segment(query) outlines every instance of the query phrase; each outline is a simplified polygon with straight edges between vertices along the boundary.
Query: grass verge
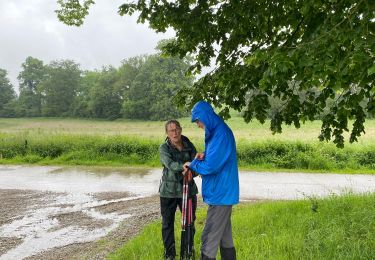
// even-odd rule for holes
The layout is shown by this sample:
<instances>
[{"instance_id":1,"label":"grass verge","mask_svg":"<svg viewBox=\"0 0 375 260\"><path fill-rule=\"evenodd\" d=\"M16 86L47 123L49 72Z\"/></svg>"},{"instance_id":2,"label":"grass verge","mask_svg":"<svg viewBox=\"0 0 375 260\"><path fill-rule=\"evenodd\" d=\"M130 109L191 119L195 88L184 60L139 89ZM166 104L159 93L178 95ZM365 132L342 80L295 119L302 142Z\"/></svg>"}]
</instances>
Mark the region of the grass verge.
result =
<instances>
[{"instance_id":1,"label":"grass verge","mask_svg":"<svg viewBox=\"0 0 375 260\"><path fill-rule=\"evenodd\" d=\"M160 167L158 148L163 139L122 136L55 134L44 135L0 133L0 164L31 164L54 165L125 166L137 166ZM241 169L264 170L279 170L293 171L316 172L375 173L375 143L349 146L342 149L336 148L333 144L292 141L277 141L267 140L255 142L241 141L237 142L238 161ZM196 142L198 151L203 151L203 145Z\"/></svg>"},{"instance_id":2,"label":"grass verge","mask_svg":"<svg viewBox=\"0 0 375 260\"><path fill-rule=\"evenodd\" d=\"M260 202L260 203L235 206L233 212L232 220L233 232L238 259L373 259L375 252L375 193L360 195L349 194L342 196L333 196L323 199L312 198L299 201ZM159 220L146 226L139 235L112 254L107 259L162 259L163 246L161 240L161 225ZM195 240L196 252L200 251L200 238L205 218L205 208L200 208L197 213L197 220L196 224L197 232ZM178 253L180 233L179 220L175 228L177 251ZM175 218L179 219L180 215Z\"/></svg>"}]
</instances>

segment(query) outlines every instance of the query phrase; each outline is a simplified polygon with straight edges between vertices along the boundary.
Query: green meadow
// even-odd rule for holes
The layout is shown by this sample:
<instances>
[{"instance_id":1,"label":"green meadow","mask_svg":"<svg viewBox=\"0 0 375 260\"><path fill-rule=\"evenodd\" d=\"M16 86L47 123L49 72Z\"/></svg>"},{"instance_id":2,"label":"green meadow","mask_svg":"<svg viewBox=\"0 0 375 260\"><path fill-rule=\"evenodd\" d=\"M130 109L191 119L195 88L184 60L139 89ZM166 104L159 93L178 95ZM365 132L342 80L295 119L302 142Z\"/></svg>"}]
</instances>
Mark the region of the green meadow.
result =
<instances>
[{"instance_id":1,"label":"green meadow","mask_svg":"<svg viewBox=\"0 0 375 260\"><path fill-rule=\"evenodd\" d=\"M110 121L54 118L32 118L30 119L0 119L0 163L5 164L77 165L122 166L139 166L160 167L158 152L158 147L165 140L164 122L158 121L144 121L124 120ZM375 173L375 120L371 120L366 123L366 134L361 137L358 143L351 144L347 143L343 149L336 148L333 143L319 142L317 137L320 131L320 121L308 122L297 129L292 126L284 127L283 133L273 135L269 129L269 121L263 125L257 122L247 124L243 122L242 118L234 117L227 122L233 130L237 141L238 159L240 169L276 171L281 170L294 171L362 173ZM195 144L199 152L204 150L204 132L186 118L180 119L183 129L183 134L189 137Z\"/></svg>"},{"instance_id":2,"label":"green meadow","mask_svg":"<svg viewBox=\"0 0 375 260\"><path fill-rule=\"evenodd\" d=\"M66 134L83 135L113 135L132 136L163 140L165 135L164 130L164 121L118 120L114 121L79 119L49 118L16 118L12 119L0 118L0 133L30 134L41 135ZM293 126L283 126L283 133L273 135L269 129L270 125L269 120L264 124L254 121L246 124L241 117L234 116L226 122L232 128L238 144L244 141L252 142L269 141L269 140L278 141L318 142L318 137L320 133L321 121L305 122L298 130ZM203 131L197 128L195 124L190 122L190 118L179 119L183 128L183 133L196 142L201 142L204 135ZM360 137L358 142L353 146L371 143L375 143L375 120L368 120L365 124L366 134ZM348 134L345 138L348 139Z\"/></svg>"}]
</instances>

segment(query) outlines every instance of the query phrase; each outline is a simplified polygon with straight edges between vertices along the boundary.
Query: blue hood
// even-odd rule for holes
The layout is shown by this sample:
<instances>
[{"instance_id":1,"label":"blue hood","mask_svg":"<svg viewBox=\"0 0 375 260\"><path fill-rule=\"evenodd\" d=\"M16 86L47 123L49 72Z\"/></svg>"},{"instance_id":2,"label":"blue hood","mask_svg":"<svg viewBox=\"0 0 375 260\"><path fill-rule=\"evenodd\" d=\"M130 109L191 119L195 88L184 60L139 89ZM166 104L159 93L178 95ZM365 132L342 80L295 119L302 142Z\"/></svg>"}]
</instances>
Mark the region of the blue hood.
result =
<instances>
[{"instance_id":1,"label":"blue hood","mask_svg":"<svg viewBox=\"0 0 375 260\"><path fill-rule=\"evenodd\" d=\"M197 120L202 121L205 126L205 137L206 141L210 138L211 134L214 130L222 121L222 120L214 111L211 105L208 103L204 101L198 101L194 106L192 110L192 122L194 122Z\"/></svg>"},{"instance_id":2,"label":"blue hood","mask_svg":"<svg viewBox=\"0 0 375 260\"><path fill-rule=\"evenodd\" d=\"M204 202L210 205L233 205L239 203L239 183L236 147L234 136L232 131L218 115L214 111L210 104L204 101L197 102L192 110L192 121L200 120L205 126L205 155L203 160L195 159L191 162L190 167L193 171L200 174L202 178L202 194Z\"/></svg>"}]
</instances>

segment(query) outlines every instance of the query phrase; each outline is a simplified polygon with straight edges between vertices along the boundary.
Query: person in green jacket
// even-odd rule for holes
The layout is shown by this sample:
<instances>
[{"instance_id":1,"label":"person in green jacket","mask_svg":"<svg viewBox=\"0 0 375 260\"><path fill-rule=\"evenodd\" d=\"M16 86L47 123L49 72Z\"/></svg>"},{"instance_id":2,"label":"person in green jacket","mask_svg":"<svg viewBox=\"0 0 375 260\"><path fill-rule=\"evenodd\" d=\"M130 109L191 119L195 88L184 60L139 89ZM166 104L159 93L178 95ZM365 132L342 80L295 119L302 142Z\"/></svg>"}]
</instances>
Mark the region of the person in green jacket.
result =
<instances>
[{"instance_id":1,"label":"person in green jacket","mask_svg":"<svg viewBox=\"0 0 375 260\"><path fill-rule=\"evenodd\" d=\"M182 129L180 123L176 120L170 120L165 123L166 139L159 149L160 156L160 160L163 166L163 173L159 188L160 198L160 204L162 219L162 236L164 247L164 259L174 259L176 255L174 232L174 227L175 213L178 206L181 212L182 202L183 165L186 162L192 161L195 157L197 153L194 145L187 137L182 135ZM195 214L197 203L197 199L196 195L198 192L197 186L193 180L192 190L193 200L193 222L195 219Z\"/></svg>"}]
</instances>

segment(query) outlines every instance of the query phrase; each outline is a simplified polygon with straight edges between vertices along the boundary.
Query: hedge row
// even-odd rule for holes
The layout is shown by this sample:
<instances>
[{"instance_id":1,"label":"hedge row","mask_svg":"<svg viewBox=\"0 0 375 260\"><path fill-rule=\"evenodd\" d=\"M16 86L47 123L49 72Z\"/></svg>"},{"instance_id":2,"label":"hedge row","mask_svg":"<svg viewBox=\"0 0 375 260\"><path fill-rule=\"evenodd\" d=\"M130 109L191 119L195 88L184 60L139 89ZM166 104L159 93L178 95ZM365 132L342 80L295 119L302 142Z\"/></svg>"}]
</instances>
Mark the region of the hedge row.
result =
<instances>
[{"instance_id":1,"label":"hedge row","mask_svg":"<svg viewBox=\"0 0 375 260\"><path fill-rule=\"evenodd\" d=\"M97 161L113 161L138 164L153 165L159 164L158 150L161 140L154 140L119 136L63 135L53 135L42 138L20 136L9 134L0 134L0 157L8 161L18 157L18 161L33 163L46 159L63 161L68 163L72 161L76 164L86 164L88 160L93 164ZM254 166L268 168L302 169L319 170L348 169L366 169L371 170L375 169L375 145L361 145L352 146L348 145L342 149L336 148L333 144L319 143L307 143L280 141L265 141L256 143L242 142L237 143L238 159L240 166L250 167ZM198 147L199 151L203 147Z\"/></svg>"}]
</instances>

